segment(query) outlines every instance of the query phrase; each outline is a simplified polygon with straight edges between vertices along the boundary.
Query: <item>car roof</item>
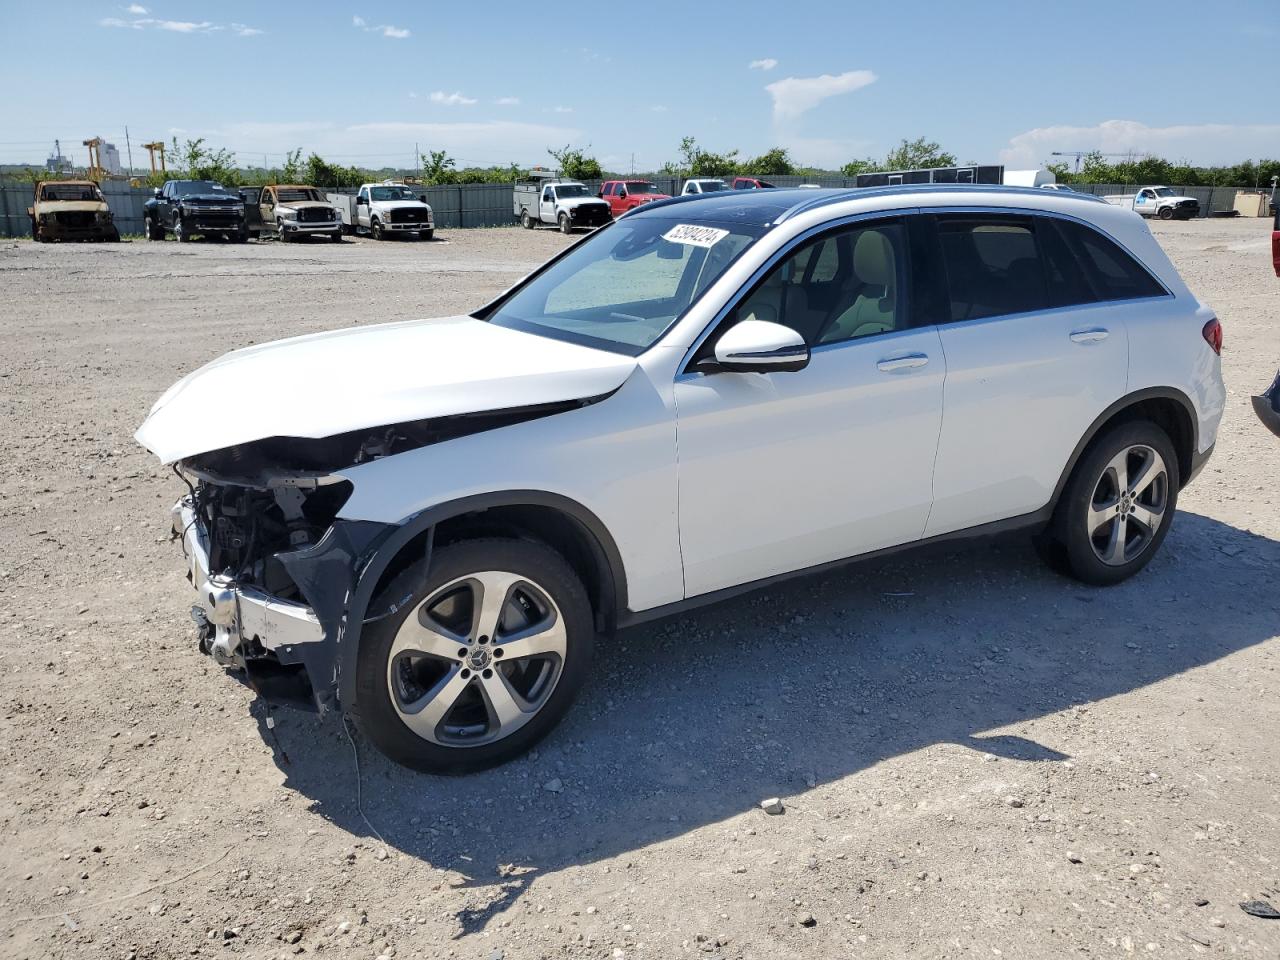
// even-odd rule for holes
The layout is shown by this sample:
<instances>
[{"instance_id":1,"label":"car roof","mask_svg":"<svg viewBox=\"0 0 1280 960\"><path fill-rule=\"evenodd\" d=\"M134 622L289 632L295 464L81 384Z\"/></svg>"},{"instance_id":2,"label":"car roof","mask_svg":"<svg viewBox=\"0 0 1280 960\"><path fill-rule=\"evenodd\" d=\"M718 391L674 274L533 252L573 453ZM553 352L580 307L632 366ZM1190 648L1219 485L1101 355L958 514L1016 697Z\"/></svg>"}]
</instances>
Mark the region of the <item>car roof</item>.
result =
<instances>
[{"instance_id":1,"label":"car roof","mask_svg":"<svg viewBox=\"0 0 1280 960\"><path fill-rule=\"evenodd\" d=\"M762 226L777 224L804 211L852 200L885 200L887 206L899 198L917 196L924 205L932 198L964 196L979 204L982 197L999 196L1044 202L1046 194L1087 204L1093 198L1067 192L1046 191L1041 188L978 184L920 184L879 187L806 189L796 188L690 194L652 202L636 208L627 217L669 217L686 215L713 220L737 221ZM671 208L680 205L679 211Z\"/></svg>"}]
</instances>

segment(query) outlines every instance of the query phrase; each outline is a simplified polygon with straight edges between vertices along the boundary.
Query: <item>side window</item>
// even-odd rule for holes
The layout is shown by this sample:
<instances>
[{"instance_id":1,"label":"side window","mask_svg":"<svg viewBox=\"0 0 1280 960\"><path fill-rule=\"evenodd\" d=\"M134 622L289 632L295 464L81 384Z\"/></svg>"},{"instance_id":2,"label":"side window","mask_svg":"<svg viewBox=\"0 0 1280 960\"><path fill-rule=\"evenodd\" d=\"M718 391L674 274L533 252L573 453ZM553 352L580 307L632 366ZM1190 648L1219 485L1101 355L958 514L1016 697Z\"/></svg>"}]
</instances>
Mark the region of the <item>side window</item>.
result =
<instances>
[{"instance_id":1,"label":"side window","mask_svg":"<svg viewBox=\"0 0 1280 960\"><path fill-rule=\"evenodd\" d=\"M902 222L890 221L844 230L808 241L771 270L731 314L731 324L750 318L780 323L794 329L811 347L895 331L907 327L905 231Z\"/></svg>"},{"instance_id":2,"label":"side window","mask_svg":"<svg viewBox=\"0 0 1280 960\"><path fill-rule=\"evenodd\" d=\"M947 277L951 321L962 321L1046 309L1049 305L1048 289L1035 231L1030 219L1005 217L959 217L946 216L938 218L938 234Z\"/></svg>"},{"instance_id":3,"label":"side window","mask_svg":"<svg viewBox=\"0 0 1280 960\"><path fill-rule=\"evenodd\" d=\"M367 202L369 195L369 191L363 188L358 192L358 196L365 199Z\"/></svg>"},{"instance_id":4,"label":"side window","mask_svg":"<svg viewBox=\"0 0 1280 960\"><path fill-rule=\"evenodd\" d=\"M1056 224L1080 264L1086 280L1092 289L1097 300L1108 301L1160 296L1166 295L1165 289L1143 266L1111 240L1092 228L1079 223L1063 220Z\"/></svg>"},{"instance_id":5,"label":"side window","mask_svg":"<svg viewBox=\"0 0 1280 960\"><path fill-rule=\"evenodd\" d=\"M548 187L544 189L542 196L542 202L552 202L554 198L552 189Z\"/></svg>"}]
</instances>

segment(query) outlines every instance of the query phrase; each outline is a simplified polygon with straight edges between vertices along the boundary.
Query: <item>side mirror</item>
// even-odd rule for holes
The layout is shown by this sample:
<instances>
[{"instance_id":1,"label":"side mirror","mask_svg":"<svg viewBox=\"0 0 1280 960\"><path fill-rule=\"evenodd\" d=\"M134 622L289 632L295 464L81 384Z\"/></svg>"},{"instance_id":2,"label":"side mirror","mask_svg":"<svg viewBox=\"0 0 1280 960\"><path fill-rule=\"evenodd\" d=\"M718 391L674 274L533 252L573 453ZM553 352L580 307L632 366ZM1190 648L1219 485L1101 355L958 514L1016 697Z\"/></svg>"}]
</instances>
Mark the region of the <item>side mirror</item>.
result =
<instances>
[{"instance_id":1,"label":"side mirror","mask_svg":"<svg viewBox=\"0 0 1280 960\"><path fill-rule=\"evenodd\" d=\"M155 198L160 199L162 192L161 188L154 188L153 193Z\"/></svg>"},{"instance_id":2,"label":"side mirror","mask_svg":"<svg viewBox=\"0 0 1280 960\"><path fill-rule=\"evenodd\" d=\"M810 350L802 337L790 327L767 321L751 319L739 322L723 334L716 343L714 352L717 368L734 372L756 372L760 373L798 371L807 366L810 360Z\"/></svg>"},{"instance_id":3,"label":"side mirror","mask_svg":"<svg viewBox=\"0 0 1280 960\"><path fill-rule=\"evenodd\" d=\"M421 193L418 198L420 203L427 204L427 196L425 193Z\"/></svg>"},{"instance_id":4,"label":"side mirror","mask_svg":"<svg viewBox=\"0 0 1280 960\"><path fill-rule=\"evenodd\" d=\"M627 190L625 188L617 190L617 196L621 198L625 198L629 195Z\"/></svg>"},{"instance_id":5,"label":"side mirror","mask_svg":"<svg viewBox=\"0 0 1280 960\"><path fill-rule=\"evenodd\" d=\"M362 196L357 196L355 200L356 205L363 205L367 203L366 198Z\"/></svg>"}]
</instances>

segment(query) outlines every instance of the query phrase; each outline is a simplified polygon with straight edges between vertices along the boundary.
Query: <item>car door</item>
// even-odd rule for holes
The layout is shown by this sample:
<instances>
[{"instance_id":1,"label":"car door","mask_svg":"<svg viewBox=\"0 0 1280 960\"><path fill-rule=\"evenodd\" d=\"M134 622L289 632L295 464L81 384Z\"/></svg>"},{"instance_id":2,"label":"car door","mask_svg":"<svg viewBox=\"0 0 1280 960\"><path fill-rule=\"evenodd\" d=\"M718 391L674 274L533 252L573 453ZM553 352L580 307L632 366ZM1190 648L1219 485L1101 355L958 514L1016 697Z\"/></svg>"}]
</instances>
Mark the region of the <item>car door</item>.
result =
<instances>
[{"instance_id":1,"label":"car door","mask_svg":"<svg viewBox=\"0 0 1280 960\"><path fill-rule=\"evenodd\" d=\"M246 224L251 234L257 234L261 232L262 223L260 205L265 188L257 186L245 186L239 188L238 193L245 206L245 218Z\"/></svg>"},{"instance_id":2,"label":"car door","mask_svg":"<svg viewBox=\"0 0 1280 960\"><path fill-rule=\"evenodd\" d=\"M258 208L258 212L264 232L271 233L276 231L276 199L274 188L267 187L262 190Z\"/></svg>"},{"instance_id":3,"label":"car door","mask_svg":"<svg viewBox=\"0 0 1280 960\"><path fill-rule=\"evenodd\" d=\"M157 222L162 226L169 229L173 228L173 184L169 181L163 187L157 200L156 211Z\"/></svg>"},{"instance_id":4,"label":"car door","mask_svg":"<svg viewBox=\"0 0 1280 960\"><path fill-rule=\"evenodd\" d=\"M1042 216L979 212L939 214L934 220L939 268L931 271L941 285L936 319L947 361L945 413L934 478L934 504L925 533L929 537L1031 514L1047 505L1074 448L1097 417L1126 390L1128 364L1127 332L1119 316L1096 298L1064 231L1075 222Z\"/></svg>"},{"instance_id":5,"label":"car door","mask_svg":"<svg viewBox=\"0 0 1280 960\"><path fill-rule=\"evenodd\" d=\"M1143 189L1138 192L1135 199L1134 209L1142 215L1147 216L1152 216L1156 211L1156 198L1153 190Z\"/></svg>"},{"instance_id":6,"label":"car door","mask_svg":"<svg viewBox=\"0 0 1280 960\"><path fill-rule=\"evenodd\" d=\"M356 200L355 211L356 222L358 226L367 229L369 228L371 223L370 212L370 190L366 187L359 190Z\"/></svg>"},{"instance_id":7,"label":"car door","mask_svg":"<svg viewBox=\"0 0 1280 960\"><path fill-rule=\"evenodd\" d=\"M679 518L687 597L697 595L916 540L923 534L932 498L932 473L941 420L945 366L936 327L914 325L907 223L899 218L856 222L790 247L724 314L674 383L679 467ZM795 328L811 346L811 361L800 371L763 373L709 372L697 368L700 361L713 355L715 339L736 322L747 319L770 320Z\"/></svg>"},{"instance_id":8,"label":"car door","mask_svg":"<svg viewBox=\"0 0 1280 960\"><path fill-rule=\"evenodd\" d=\"M545 186L542 191L539 209L539 219L545 223L552 223L556 222L555 196L552 186Z\"/></svg>"}]
</instances>

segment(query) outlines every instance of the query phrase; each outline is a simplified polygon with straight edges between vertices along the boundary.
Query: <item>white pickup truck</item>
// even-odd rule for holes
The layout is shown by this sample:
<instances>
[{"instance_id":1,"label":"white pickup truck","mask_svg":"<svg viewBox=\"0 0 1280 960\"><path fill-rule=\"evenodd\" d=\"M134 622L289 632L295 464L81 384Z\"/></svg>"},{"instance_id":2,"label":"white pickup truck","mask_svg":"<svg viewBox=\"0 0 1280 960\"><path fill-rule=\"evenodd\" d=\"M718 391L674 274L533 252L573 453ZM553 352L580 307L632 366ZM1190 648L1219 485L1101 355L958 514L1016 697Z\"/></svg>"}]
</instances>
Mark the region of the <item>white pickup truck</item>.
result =
<instances>
[{"instance_id":1,"label":"white pickup truck","mask_svg":"<svg viewBox=\"0 0 1280 960\"><path fill-rule=\"evenodd\" d=\"M609 204L592 193L586 185L576 181L539 179L517 182L514 187L513 214L526 229L534 229L539 223L556 224L563 233L568 234L578 227L594 228L609 222L612 218Z\"/></svg>"},{"instance_id":2,"label":"white pickup truck","mask_svg":"<svg viewBox=\"0 0 1280 960\"><path fill-rule=\"evenodd\" d=\"M1180 194L1172 188L1165 186L1147 186L1138 190L1135 194L1109 195L1102 197L1106 202L1131 209L1146 217L1156 217L1162 220L1180 219L1184 220L1193 218L1199 215L1199 200Z\"/></svg>"},{"instance_id":3,"label":"white pickup truck","mask_svg":"<svg viewBox=\"0 0 1280 960\"><path fill-rule=\"evenodd\" d=\"M386 182L362 185L356 195L354 207L354 225L356 233L368 232L373 238L380 240L397 234L415 234L420 240L431 240L435 234L432 208L422 199L421 189L393 181Z\"/></svg>"}]
</instances>

